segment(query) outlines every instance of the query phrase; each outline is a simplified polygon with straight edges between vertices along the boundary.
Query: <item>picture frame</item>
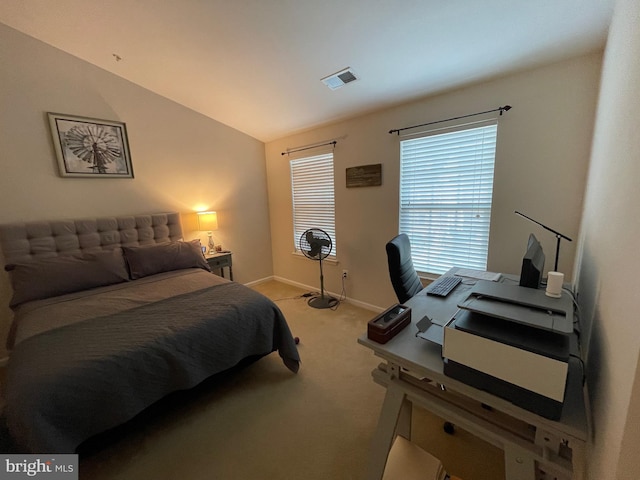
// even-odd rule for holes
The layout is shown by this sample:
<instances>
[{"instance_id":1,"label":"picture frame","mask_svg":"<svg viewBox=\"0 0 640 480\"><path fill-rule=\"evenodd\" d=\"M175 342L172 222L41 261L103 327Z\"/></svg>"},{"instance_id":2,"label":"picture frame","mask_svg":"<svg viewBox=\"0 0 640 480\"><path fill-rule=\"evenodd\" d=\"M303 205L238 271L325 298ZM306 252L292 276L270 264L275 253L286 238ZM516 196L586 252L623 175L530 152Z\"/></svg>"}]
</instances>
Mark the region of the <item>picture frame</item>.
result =
<instances>
[{"instance_id":1,"label":"picture frame","mask_svg":"<svg viewBox=\"0 0 640 480\"><path fill-rule=\"evenodd\" d=\"M59 172L62 177L91 178L134 178L125 122L121 122L71 115L48 112L48 117L59 168Z\"/></svg>"}]
</instances>

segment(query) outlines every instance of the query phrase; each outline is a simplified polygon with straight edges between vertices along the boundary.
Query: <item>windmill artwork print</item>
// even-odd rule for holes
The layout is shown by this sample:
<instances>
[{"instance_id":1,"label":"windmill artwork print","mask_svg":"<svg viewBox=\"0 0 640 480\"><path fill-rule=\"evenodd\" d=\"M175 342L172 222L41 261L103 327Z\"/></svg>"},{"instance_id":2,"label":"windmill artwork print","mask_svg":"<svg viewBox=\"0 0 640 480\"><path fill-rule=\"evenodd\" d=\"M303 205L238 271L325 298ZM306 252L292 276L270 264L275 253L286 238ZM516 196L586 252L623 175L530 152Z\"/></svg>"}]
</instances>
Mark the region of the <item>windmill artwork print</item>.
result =
<instances>
[{"instance_id":1,"label":"windmill artwork print","mask_svg":"<svg viewBox=\"0 0 640 480\"><path fill-rule=\"evenodd\" d=\"M61 177L111 178L133 178L133 174L125 123L112 121L52 113L48 113L49 121Z\"/></svg>"}]
</instances>

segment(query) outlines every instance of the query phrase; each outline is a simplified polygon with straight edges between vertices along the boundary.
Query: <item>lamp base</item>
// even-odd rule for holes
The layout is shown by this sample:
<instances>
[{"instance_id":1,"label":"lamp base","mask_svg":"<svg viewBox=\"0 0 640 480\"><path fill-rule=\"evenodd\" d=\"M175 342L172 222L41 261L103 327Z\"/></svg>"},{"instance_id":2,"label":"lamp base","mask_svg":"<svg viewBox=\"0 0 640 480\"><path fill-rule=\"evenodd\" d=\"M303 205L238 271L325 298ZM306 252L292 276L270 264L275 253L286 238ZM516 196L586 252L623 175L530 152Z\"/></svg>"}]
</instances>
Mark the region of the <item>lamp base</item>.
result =
<instances>
[{"instance_id":1,"label":"lamp base","mask_svg":"<svg viewBox=\"0 0 640 480\"><path fill-rule=\"evenodd\" d=\"M208 241L209 255L212 255L216 253L214 244L211 232L208 232Z\"/></svg>"}]
</instances>

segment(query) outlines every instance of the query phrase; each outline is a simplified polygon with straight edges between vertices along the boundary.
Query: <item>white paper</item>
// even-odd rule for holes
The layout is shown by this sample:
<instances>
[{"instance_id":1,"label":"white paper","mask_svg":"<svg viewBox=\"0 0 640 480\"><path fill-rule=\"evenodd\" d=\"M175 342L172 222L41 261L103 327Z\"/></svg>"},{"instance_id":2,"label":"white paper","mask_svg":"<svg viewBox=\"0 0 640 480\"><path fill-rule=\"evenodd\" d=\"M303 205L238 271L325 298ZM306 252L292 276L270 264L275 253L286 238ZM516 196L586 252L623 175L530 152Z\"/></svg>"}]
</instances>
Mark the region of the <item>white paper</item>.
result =
<instances>
[{"instance_id":1,"label":"white paper","mask_svg":"<svg viewBox=\"0 0 640 480\"><path fill-rule=\"evenodd\" d=\"M496 281L500 279L501 275L500 273L490 272L478 270L468 269L464 269L460 268L455 271L454 275L457 276L477 279L481 280Z\"/></svg>"}]
</instances>

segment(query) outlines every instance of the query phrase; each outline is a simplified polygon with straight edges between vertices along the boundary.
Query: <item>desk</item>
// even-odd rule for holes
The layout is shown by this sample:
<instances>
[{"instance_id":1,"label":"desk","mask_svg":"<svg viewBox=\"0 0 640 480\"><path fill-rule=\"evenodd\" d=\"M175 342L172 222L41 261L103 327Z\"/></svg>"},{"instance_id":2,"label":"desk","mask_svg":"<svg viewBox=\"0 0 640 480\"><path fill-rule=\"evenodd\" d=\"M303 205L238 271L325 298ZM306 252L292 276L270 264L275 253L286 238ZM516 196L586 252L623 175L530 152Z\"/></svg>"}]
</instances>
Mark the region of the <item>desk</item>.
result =
<instances>
[{"instance_id":1,"label":"desk","mask_svg":"<svg viewBox=\"0 0 640 480\"><path fill-rule=\"evenodd\" d=\"M457 311L457 303L466 297L473 286L465 282L444 298L428 296L422 291L404 304L412 308L412 323L386 344L380 344L368 339L365 333L357 341L385 361L372 371L373 380L387 389L371 450L367 480L381 480L388 453L396 434L411 439L411 409L413 404L428 410L504 451L506 480L534 480L538 478L584 479L585 447L588 436L587 418L580 366L577 358L570 361L565 404L559 421L550 420L514 405L507 401L444 375L440 346L414 336L418 330L415 324L427 314L438 323L448 320ZM538 471L546 471L547 477L536 477Z\"/></svg>"}]
</instances>

